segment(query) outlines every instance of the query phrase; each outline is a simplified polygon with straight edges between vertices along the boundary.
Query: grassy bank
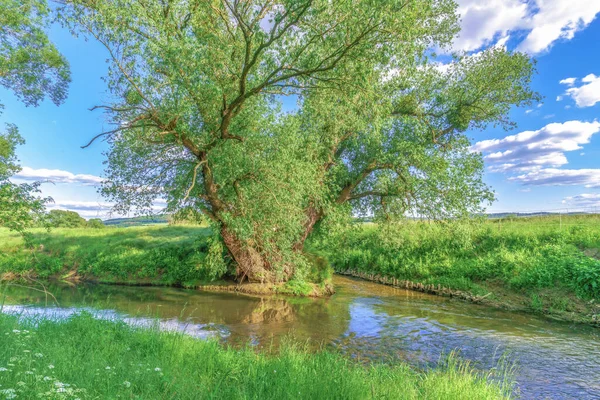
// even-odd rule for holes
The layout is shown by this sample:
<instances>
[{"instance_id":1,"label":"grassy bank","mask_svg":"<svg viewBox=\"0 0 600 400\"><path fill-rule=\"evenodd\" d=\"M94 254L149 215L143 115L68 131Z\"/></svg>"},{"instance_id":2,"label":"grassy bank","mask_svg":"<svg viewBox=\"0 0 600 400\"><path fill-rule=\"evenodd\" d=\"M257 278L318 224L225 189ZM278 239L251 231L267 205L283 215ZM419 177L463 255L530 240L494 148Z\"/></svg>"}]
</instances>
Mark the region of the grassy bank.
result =
<instances>
[{"instance_id":1,"label":"grassy bank","mask_svg":"<svg viewBox=\"0 0 600 400\"><path fill-rule=\"evenodd\" d=\"M206 260L208 252L210 230L208 228L172 226L162 226L96 229L82 228L56 228L48 232L42 229L31 230L33 249L25 248L22 238L17 234L0 228L0 273L29 274L39 278L66 275L73 277L93 278L105 282L126 282L170 285L174 284L193 285L199 282L212 282L218 278L226 271L216 271L210 268Z\"/></svg>"},{"instance_id":2,"label":"grassy bank","mask_svg":"<svg viewBox=\"0 0 600 400\"><path fill-rule=\"evenodd\" d=\"M81 315L60 323L48 321L19 321L14 317L0 314L0 398L101 399L116 398L159 399L421 399L502 399L511 388L492 383L484 376L476 373L466 365L451 359L447 366L427 372L417 372L405 365L364 367L335 354L324 352L312 354L297 346L289 345L274 354L255 353L252 349L228 349L213 341L202 341L180 334L160 332L154 329L131 328L123 323L97 320L88 315Z\"/></svg>"},{"instance_id":3,"label":"grassy bank","mask_svg":"<svg viewBox=\"0 0 600 400\"><path fill-rule=\"evenodd\" d=\"M195 226L171 226L161 225L120 228L112 227L103 229L81 228L54 228L49 232L43 229L31 229L31 246L27 248L19 234L0 228L0 279L13 279L25 276L40 279L54 278L73 281L80 280L93 280L98 282L137 285L152 285L179 286L211 290L240 291L245 293L260 294L280 293L285 294L316 296L331 294L333 289L329 283L331 272L315 273L315 284L294 281L276 285L245 284L241 286L233 283L232 272L223 260L222 247L217 247L216 253L211 246L212 240L210 228Z\"/></svg>"},{"instance_id":4,"label":"grassy bank","mask_svg":"<svg viewBox=\"0 0 600 400\"><path fill-rule=\"evenodd\" d=\"M520 218L466 223L434 223L410 221L394 227L382 227L371 224L358 225L313 245L326 255L336 271L380 276L458 290L480 298L484 296L486 302L504 307L544 313L566 319L595 322L600 311L598 304L600 294L600 216Z\"/></svg>"}]
</instances>

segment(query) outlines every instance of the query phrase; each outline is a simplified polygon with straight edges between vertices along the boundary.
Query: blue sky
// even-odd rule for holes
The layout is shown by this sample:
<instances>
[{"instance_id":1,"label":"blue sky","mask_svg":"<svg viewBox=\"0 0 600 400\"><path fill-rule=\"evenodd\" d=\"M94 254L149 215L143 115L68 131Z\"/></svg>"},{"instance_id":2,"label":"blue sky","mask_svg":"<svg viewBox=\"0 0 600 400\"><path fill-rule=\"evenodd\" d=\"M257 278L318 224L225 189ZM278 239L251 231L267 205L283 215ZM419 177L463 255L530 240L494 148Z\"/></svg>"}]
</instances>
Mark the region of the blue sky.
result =
<instances>
[{"instance_id":1,"label":"blue sky","mask_svg":"<svg viewBox=\"0 0 600 400\"><path fill-rule=\"evenodd\" d=\"M545 99L531 107L513 109L510 116L519 126L507 133L499 128L490 128L483 132L470 132L475 149L482 152L486 161L485 181L495 189L498 200L489 211L519 211L600 209L600 17L600 0L459 0L459 11L462 16L462 30L454 45L454 49L475 52L488 46L502 45L531 54L537 61L537 72L532 87L543 95ZM9 92L0 89L0 98L5 106L0 122L15 123L28 143L17 150L23 170L14 181L47 179L53 182L42 185L43 193L56 201L50 208L72 209L87 217L107 217L109 205L96 191L103 172L105 144L98 142L86 149L79 148L106 126L102 113L89 111L92 106L102 104L108 95L102 77L107 73L106 52L98 43L73 37L65 30L55 26L48 34L71 64L72 80L67 101L58 108L47 100L37 108L23 106Z\"/></svg>"}]
</instances>

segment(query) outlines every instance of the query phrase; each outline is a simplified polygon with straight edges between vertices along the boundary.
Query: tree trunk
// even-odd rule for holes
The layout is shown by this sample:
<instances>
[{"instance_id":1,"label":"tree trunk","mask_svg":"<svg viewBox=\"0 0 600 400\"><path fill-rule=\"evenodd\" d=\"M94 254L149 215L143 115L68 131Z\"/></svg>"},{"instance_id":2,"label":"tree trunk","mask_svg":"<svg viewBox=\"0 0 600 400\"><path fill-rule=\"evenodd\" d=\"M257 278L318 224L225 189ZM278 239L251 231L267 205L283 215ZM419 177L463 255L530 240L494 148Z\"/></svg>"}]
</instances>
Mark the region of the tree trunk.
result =
<instances>
[{"instance_id":1,"label":"tree trunk","mask_svg":"<svg viewBox=\"0 0 600 400\"><path fill-rule=\"evenodd\" d=\"M250 244L237 238L235 234L223 227L221 233L224 243L233 259L236 263L236 274L240 284L246 278L249 282L262 283L275 283L277 280L277 276L263 255Z\"/></svg>"},{"instance_id":2,"label":"tree trunk","mask_svg":"<svg viewBox=\"0 0 600 400\"><path fill-rule=\"evenodd\" d=\"M323 216L322 210L312 206L310 206L307 210L306 214L307 218L304 226L304 230L302 235L298 242L294 246L294 251L302 251L305 243L308 237L312 232L316 224L320 221Z\"/></svg>"}]
</instances>

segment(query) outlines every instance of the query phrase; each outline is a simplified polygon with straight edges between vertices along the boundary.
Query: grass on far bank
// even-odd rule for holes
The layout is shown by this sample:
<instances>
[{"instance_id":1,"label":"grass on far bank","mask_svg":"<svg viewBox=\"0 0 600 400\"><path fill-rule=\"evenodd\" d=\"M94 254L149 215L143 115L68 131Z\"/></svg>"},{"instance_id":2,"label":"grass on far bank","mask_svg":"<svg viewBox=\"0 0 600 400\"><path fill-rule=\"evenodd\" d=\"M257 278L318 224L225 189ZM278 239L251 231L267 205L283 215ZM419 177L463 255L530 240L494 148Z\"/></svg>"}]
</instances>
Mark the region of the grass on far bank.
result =
<instances>
[{"instance_id":1,"label":"grass on far bank","mask_svg":"<svg viewBox=\"0 0 600 400\"><path fill-rule=\"evenodd\" d=\"M600 299L600 215L580 215L576 216L549 216L533 218L511 218L480 221L441 223L409 221L393 227L362 224L312 245L326 255L336 271L353 271L422 283L438 285L479 295L491 294L490 299L503 302L519 302L529 310L554 314L569 313L600 314L600 309L596 305Z\"/></svg>"},{"instance_id":2,"label":"grass on far bank","mask_svg":"<svg viewBox=\"0 0 600 400\"><path fill-rule=\"evenodd\" d=\"M62 274L75 273L80 276L92 277L105 282L118 282L192 285L198 282L210 282L219 278L223 271L214 271L209 268L206 259L208 252L210 229L205 227L156 225L140 227L95 229L85 228L55 228L48 232L43 229L31 229L33 250L25 248L21 235L0 228L0 275L7 273L19 274L28 272L39 278L45 278Z\"/></svg>"},{"instance_id":3,"label":"grass on far bank","mask_svg":"<svg viewBox=\"0 0 600 400\"><path fill-rule=\"evenodd\" d=\"M43 320L20 320L16 317L0 314L0 399L98 399L121 398L144 399L465 399L498 399L508 397L512 386L473 371L468 365L451 358L445 367L427 372L418 372L403 364L395 366L377 365L366 367L329 352L309 353L300 346L291 344L272 354L258 353L250 348L240 350L225 347L215 341L203 341L178 333L161 332L156 329L130 327L124 323L98 320L85 313L62 322Z\"/></svg>"}]
</instances>

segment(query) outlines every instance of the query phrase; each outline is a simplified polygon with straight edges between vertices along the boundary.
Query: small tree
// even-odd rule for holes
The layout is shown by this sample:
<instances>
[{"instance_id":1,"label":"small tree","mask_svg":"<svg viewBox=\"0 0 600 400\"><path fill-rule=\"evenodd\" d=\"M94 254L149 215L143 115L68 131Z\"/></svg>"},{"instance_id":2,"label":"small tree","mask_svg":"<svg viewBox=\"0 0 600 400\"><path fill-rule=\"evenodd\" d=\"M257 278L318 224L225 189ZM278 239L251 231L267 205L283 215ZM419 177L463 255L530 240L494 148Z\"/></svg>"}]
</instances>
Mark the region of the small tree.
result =
<instances>
[{"instance_id":1,"label":"small tree","mask_svg":"<svg viewBox=\"0 0 600 400\"><path fill-rule=\"evenodd\" d=\"M102 221L103 220L99 219L95 218L96 219L92 219L88 220L86 226L93 229L103 229L106 227Z\"/></svg>"},{"instance_id":2,"label":"small tree","mask_svg":"<svg viewBox=\"0 0 600 400\"><path fill-rule=\"evenodd\" d=\"M92 139L105 138L110 144L106 182L102 192L117 203L117 212L149 208L156 197L167 198L169 212L203 212L211 221L236 264L239 280L273 282L305 277L306 261L302 255L303 244L317 223L325 217L334 221L357 212L388 218L410 212L428 215L458 216L481 210L481 204L494 198L481 179L483 167L481 156L470 152L466 130L498 124L509 128L508 109L537 98L528 88L533 68L528 56L495 48L472 57L456 56L448 68L437 68L430 62L431 48L447 46L458 32L456 5L452 0L381 0L377 1L325 0L202 0L180 1L122 0L110 1L71 0L62 11L66 23L103 43L110 55L109 89L116 101L96 107L105 110L115 126ZM298 99L298 111L289 115L279 112L280 102L286 95Z\"/></svg>"},{"instance_id":3,"label":"small tree","mask_svg":"<svg viewBox=\"0 0 600 400\"><path fill-rule=\"evenodd\" d=\"M78 228L87 226L87 221L83 218L76 212L72 211L58 210L51 210L47 215L44 222L47 226L57 228Z\"/></svg>"}]
</instances>

